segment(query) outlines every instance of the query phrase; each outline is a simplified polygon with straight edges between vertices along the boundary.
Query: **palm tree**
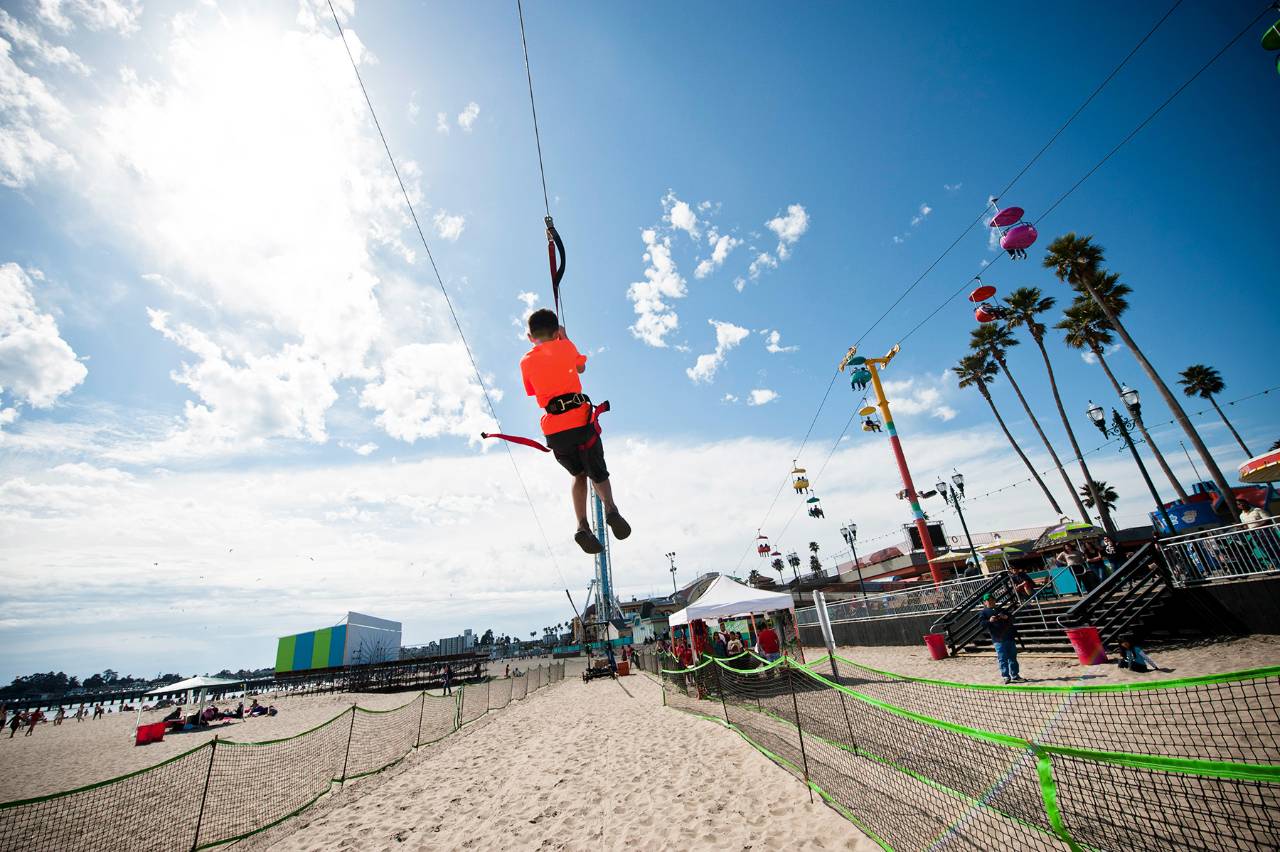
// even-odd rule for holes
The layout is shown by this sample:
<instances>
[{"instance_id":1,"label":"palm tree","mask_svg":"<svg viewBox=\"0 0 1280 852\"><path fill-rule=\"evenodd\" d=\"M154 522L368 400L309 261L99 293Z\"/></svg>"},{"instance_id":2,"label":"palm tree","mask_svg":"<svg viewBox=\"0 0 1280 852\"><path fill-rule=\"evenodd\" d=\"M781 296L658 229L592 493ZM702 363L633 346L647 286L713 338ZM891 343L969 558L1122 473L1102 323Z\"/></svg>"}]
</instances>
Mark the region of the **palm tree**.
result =
<instances>
[{"instance_id":1,"label":"palm tree","mask_svg":"<svg viewBox=\"0 0 1280 852\"><path fill-rule=\"evenodd\" d=\"M799 556L793 552L787 555L787 563L792 568L798 583L798 568L801 564L801 560Z\"/></svg>"},{"instance_id":2,"label":"palm tree","mask_svg":"<svg viewBox=\"0 0 1280 852\"><path fill-rule=\"evenodd\" d=\"M1063 319L1054 326L1065 332L1065 342L1072 349L1088 349L1093 353L1116 392L1123 399L1123 390L1106 360L1106 348L1113 344L1114 338L1100 307L1087 296L1078 296L1064 312ZM1187 500L1188 495L1150 435L1142 419L1138 417L1135 421L1146 443L1150 448L1158 464L1180 499ZM1128 306L1124 297L1130 291L1127 286L1117 282L1118 276L1108 272L1100 283L1106 292L1104 298L1112 302L1113 309L1118 316Z\"/></svg>"},{"instance_id":3,"label":"palm tree","mask_svg":"<svg viewBox=\"0 0 1280 852\"><path fill-rule=\"evenodd\" d=\"M785 566L783 560L780 558L774 558L771 562L771 568L779 574L779 579L780 585L783 581L783 571Z\"/></svg>"},{"instance_id":4,"label":"palm tree","mask_svg":"<svg viewBox=\"0 0 1280 852\"><path fill-rule=\"evenodd\" d=\"M1102 505L1108 509L1114 509L1119 496L1114 488L1104 481L1091 480L1092 492L1082 487L1080 491L1082 497L1090 507L1094 506L1094 495L1096 494Z\"/></svg>"},{"instance_id":5,"label":"palm tree","mask_svg":"<svg viewBox=\"0 0 1280 852\"><path fill-rule=\"evenodd\" d=\"M822 571L822 566L819 558L815 553L810 555L809 566L812 573L817 574Z\"/></svg>"},{"instance_id":6,"label":"palm tree","mask_svg":"<svg viewBox=\"0 0 1280 852\"><path fill-rule=\"evenodd\" d=\"M816 541L811 541L808 545L808 549L814 554L816 554L819 552L820 548Z\"/></svg>"},{"instance_id":7,"label":"palm tree","mask_svg":"<svg viewBox=\"0 0 1280 852\"><path fill-rule=\"evenodd\" d=\"M1052 241L1043 260L1043 266L1054 270L1055 276L1075 289L1087 293L1102 310L1109 324L1129 349L1161 396L1208 469L1227 506L1230 519L1238 523L1239 510L1230 486L1179 402L1121 322L1118 314L1099 291L1098 284L1103 275L1104 250L1090 236L1078 237L1072 232Z\"/></svg>"},{"instance_id":8,"label":"palm tree","mask_svg":"<svg viewBox=\"0 0 1280 852\"><path fill-rule=\"evenodd\" d=\"M1037 318L1052 309L1056 302L1053 297L1045 296L1038 287L1020 287L1004 298L1005 308L1003 315L1006 329L1010 330L1025 326L1042 356L1054 401L1085 481L1085 490L1091 489L1094 482L1062 402L1051 362L1044 344L1046 326ZM1115 528L1106 504L1096 500L1096 494L1093 502L1085 501L1086 505L1097 508L1105 529L1114 536Z\"/></svg>"},{"instance_id":9,"label":"palm tree","mask_svg":"<svg viewBox=\"0 0 1280 852\"><path fill-rule=\"evenodd\" d=\"M1209 401L1248 458L1252 458L1252 454L1238 433L1219 406L1214 396L1225 390L1225 384L1217 370L1207 365L1197 364L1190 366L1181 372L1179 382L1183 387L1185 396L1198 396Z\"/></svg>"},{"instance_id":10,"label":"palm tree","mask_svg":"<svg viewBox=\"0 0 1280 852\"><path fill-rule=\"evenodd\" d=\"M984 352L999 364L1048 452L1079 512L1081 520L1091 524L1092 519L1079 498L1066 470L1036 417L1032 411L1015 379L1008 368L1006 354L1008 349L1020 343L1006 328L993 324L980 325L971 333L970 346L974 351Z\"/></svg>"},{"instance_id":11,"label":"palm tree","mask_svg":"<svg viewBox=\"0 0 1280 852\"><path fill-rule=\"evenodd\" d=\"M1052 494L1011 433L995 405L988 387L996 378L998 371L996 364L983 352L976 352L962 358L957 366L951 369L959 378L959 388L976 387L991 409L994 416L1012 447L1024 464L1050 504L1055 514L1060 516L1064 513Z\"/></svg>"}]
</instances>

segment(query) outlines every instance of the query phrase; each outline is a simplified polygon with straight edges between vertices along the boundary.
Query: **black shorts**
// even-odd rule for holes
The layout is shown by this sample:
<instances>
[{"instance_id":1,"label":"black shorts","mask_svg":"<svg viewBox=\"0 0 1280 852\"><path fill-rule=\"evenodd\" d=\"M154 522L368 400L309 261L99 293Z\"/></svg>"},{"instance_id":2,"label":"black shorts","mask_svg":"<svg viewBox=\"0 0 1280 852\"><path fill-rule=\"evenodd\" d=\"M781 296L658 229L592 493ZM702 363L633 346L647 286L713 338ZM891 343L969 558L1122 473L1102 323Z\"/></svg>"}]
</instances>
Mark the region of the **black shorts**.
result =
<instances>
[{"instance_id":1,"label":"black shorts","mask_svg":"<svg viewBox=\"0 0 1280 852\"><path fill-rule=\"evenodd\" d=\"M604 482L610 477L605 462L602 443L593 426L588 424L583 426L546 435L547 446L552 450L557 461L572 475L576 477L585 473L593 482ZM589 441L593 437L598 438L588 450L579 450L580 446Z\"/></svg>"}]
</instances>

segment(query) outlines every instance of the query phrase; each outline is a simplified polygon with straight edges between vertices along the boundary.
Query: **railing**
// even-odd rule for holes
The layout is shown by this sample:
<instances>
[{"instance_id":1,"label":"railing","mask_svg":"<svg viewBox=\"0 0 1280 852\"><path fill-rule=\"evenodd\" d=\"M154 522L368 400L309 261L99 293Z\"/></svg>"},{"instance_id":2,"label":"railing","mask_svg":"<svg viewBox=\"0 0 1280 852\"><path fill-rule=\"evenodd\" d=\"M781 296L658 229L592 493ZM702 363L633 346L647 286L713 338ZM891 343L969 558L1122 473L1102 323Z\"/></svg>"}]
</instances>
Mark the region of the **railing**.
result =
<instances>
[{"instance_id":1,"label":"railing","mask_svg":"<svg viewBox=\"0 0 1280 852\"><path fill-rule=\"evenodd\" d=\"M1051 613L1046 612L1044 607L1046 600L1060 596L1055 583L1056 578L1065 574L1074 576L1070 566L1058 566L1051 570L1039 586L1031 595L1024 599L1019 595L1019 602L1014 612L1019 627L1038 625L1046 629L1056 626L1056 617L1053 623L1050 622Z\"/></svg>"},{"instance_id":2,"label":"railing","mask_svg":"<svg viewBox=\"0 0 1280 852\"><path fill-rule=\"evenodd\" d=\"M1144 615L1164 599L1170 585L1169 571L1160 557L1160 551L1148 541L1118 569L1059 618L1058 623L1065 627L1091 625L1097 629L1104 643L1109 643L1133 629Z\"/></svg>"},{"instance_id":3,"label":"railing","mask_svg":"<svg viewBox=\"0 0 1280 852\"><path fill-rule=\"evenodd\" d=\"M906 615L946 611L970 596L970 592L991 580L986 576L954 580L936 585L926 582L919 587L908 590L833 600L828 596L827 609L832 623L899 617ZM818 625L816 607L797 608L797 618L800 625Z\"/></svg>"},{"instance_id":4,"label":"railing","mask_svg":"<svg viewBox=\"0 0 1280 852\"><path fill-rule=\"evenodd\" d=\"M1252 522L1169 537L1158 542L1158 546L1170 570L1173 586L1182 587L1192 584L1248 577L1280 571L1280 517L1260 522Z\"/></svg>"},{"instance_id":5,"label":"railing","mask_svg":"<svg viewBox=\"0 0 1280 852\"><path fill-rule=\"evenodd\" d=\"M983 628L978 619L979 611L976 607L988 594L994 603L1012 610L1018 600L1011 581L1006 571L986 578L982 584L975 588L948 612L932 624L930 632L943 632L949 652L953 655L976 637Z\"/></svg>"}]
</instances>

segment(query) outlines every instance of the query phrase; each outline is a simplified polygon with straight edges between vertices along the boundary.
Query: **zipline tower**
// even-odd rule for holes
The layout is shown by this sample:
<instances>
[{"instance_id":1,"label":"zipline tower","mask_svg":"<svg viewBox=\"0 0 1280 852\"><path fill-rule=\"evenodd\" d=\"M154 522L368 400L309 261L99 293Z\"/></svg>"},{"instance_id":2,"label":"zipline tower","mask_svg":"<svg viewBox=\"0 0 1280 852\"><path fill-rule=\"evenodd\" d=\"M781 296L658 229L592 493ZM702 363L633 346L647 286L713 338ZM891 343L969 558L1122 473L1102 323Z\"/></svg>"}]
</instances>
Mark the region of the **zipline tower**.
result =
<instances>
[{"instance_id":1,"label":"zipline tower","mask_svg":"<svg viewBox=\"0 0 1280 852\"><path fill-rule=\"evenodd\" d=\"M605 522L605 512L603 502L593 487L591 493L592 522L593 530L602 547L602 551L596 555L597 620L606 625L610 624L613 614L615 595L610 560L610 548L608 528Z\"/></svg>"}]
</instances>

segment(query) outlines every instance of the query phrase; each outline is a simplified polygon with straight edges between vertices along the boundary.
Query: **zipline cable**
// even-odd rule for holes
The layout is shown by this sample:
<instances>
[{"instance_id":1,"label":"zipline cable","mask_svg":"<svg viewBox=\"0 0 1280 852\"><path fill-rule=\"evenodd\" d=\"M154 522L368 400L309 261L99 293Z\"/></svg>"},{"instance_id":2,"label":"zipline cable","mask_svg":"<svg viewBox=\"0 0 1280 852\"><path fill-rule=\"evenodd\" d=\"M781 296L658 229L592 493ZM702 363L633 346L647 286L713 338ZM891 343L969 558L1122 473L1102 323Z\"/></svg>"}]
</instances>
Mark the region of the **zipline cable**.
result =
<instances>
[{"instance_id":1,"label":"zipline cable","mask_svg":"<svg viewBox=\"0 0 1280 852\"><path fill-rule=\"evenodd\" d=\"M500 426L500 421L491 397L450 297L425 235L378 118L370 96L364 83L333 4L333 0L326 0L332 17L369 110L370 114L398 183L411 218L428 258L430 265L442 294L492 418ZM503 442L514 472L540 532L549 555L562 583L568 586L514 456L508 444Z\"/></svg>"},{"instance_id":2,"label":"zipline cable","mask_svg":"<svg viewBox=\"0 0 1280 852\"><path fill-rule=\"evenodd\" d=\"M549 198L543 160L533 88L522 7L522 0L517 0L517 7L529 95L538 159L546 215L550 217L549 204Z\"/></svg>"},{"instance_id":3,"label":"zipline cable","mask_svg":"<svg viewBox=\"0 0 1280 852\"><path fill-rule=\"evenodd\" d=\"M1000 195L1007 193L1053 145L1063 133L1117 75L1184 1L1177 0L1098 85L1007 184L1001 191ZM951 252L987 214L989 208L985 207L966 227L882 313L855 341L855 346L859 345ZM796 454L797 459L824 408L831 389L830 383L819 404L804 440ZM763 528L776 505L778 498L789 480L789 476L783 482L776 493L759 527ZM908 333L908 337L940 310L941 306ZM738 563L739 568L752 547L749 543ZM984 273L1001 258L997 257L983 268ZM949 303L954 297L954 293L944 304ZM838 370L831 382L839 375ZM906 341L904 336L899 342Z\"/></svg>"}]
</instances>

